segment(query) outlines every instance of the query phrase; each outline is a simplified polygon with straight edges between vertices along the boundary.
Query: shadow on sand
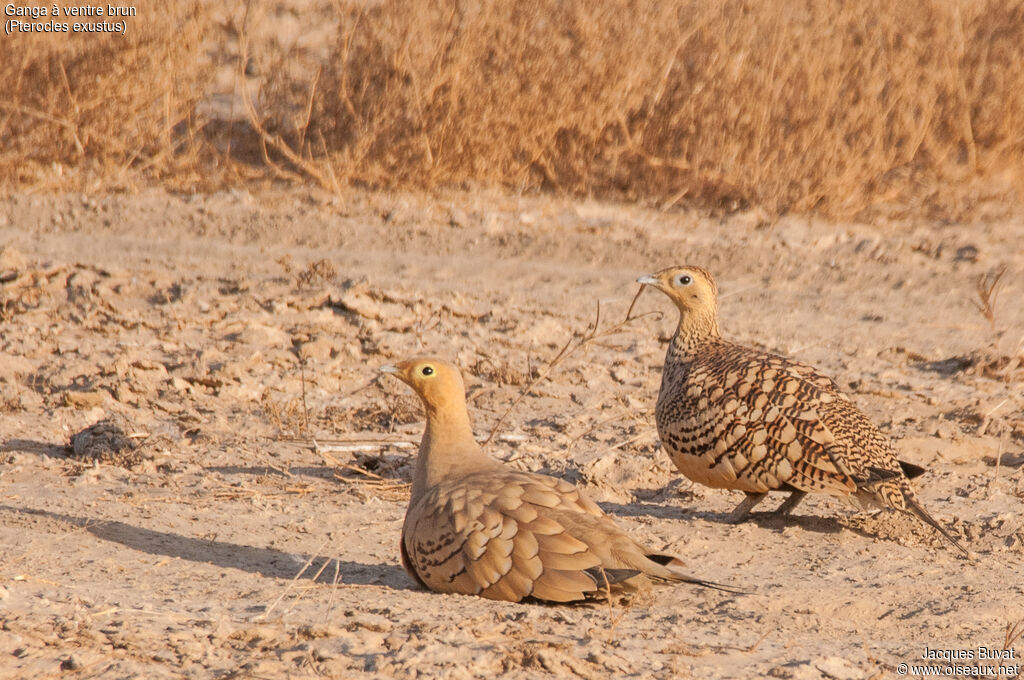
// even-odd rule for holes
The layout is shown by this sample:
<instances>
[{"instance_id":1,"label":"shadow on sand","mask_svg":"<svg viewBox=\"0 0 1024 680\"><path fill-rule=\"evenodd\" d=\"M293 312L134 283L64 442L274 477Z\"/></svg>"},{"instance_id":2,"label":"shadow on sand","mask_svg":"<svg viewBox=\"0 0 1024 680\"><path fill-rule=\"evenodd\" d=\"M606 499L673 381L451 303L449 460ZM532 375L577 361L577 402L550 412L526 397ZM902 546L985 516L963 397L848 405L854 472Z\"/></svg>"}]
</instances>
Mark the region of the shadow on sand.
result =
<instances>
[{"instance_id":1,"label":"shadow on sand","mask_svg":"<svg viewBox=\"0 0 1024 680\"><path fill-rule=\"evenodd\" d=\"M284 552L279 550L183 536L174 533L152 530L113 520L99 520L34 509L27 509L0 504L0 513L14 513L57 520L82 529L102 540L120 544L142 552L235 569L273 578L293 579L302 569L301 579L313 579L319 572L318 583L333 583L336 575L340 583L350 585L376 585L398 590L412 590L415 586L399 565L371 564Z\"/></svg>"},{"instance_id":2,"label":"shadow on sand","mask_svg":"<svg viewBox=\"0 0 1024 680\"><path fill-rule=\"evenodd\" d=\"M70 450L69 446L65 444L56 444L15 438L5 441L0 447L0 452L15 452L32 453L47 456L53 458L68 459L68 454Z\"/></svg>"},{"instance_id":3,"label":"shadow on sand","mask_svg":"<svg viewBox=\"0 0 1024 680\"><path fill-rule=\"evenodd\" d=\"M745 522L754 524L762 528L780 532L788 526L796 526L810 532L825 534L835 534L845 531L868 538L879 540L879 536L841 522L838 518L809 515L792 515L782 516L769 512L752 512ZM652 517L660 519L699 519L732 527L728 513L701 511L691 508L681 508L675 505L643 502L628 504L601 502L599 506L611 515L627 517Z\"/></svg>"}]
</instances>

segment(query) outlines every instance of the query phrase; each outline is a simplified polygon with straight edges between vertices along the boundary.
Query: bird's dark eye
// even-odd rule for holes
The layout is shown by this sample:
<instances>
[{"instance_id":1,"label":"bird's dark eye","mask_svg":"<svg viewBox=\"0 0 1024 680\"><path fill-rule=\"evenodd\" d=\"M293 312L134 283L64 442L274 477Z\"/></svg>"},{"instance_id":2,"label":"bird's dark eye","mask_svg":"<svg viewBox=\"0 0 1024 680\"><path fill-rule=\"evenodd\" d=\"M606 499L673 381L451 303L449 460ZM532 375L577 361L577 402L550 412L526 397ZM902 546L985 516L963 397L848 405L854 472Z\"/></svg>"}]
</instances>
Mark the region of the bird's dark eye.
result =
<instances>
[{"instance_id":1,"label":"bird's dark eye","mask_svg":"<svg viewBox=\"0 0 1024 680\"><path fill-rule=\"evenodd\" d=\"M677 278L677 284L683 286L689 286L692 282L692 277L688 275L682 275Z\"/></svg>"},{"instance_id":2,"label":"bird's dark eye","mask_svg":"<svg viewBox=\"0 0 1024 680\"><path fill-rule=\"evenodd\" d=\"M421 369L421 371L422 375L427 376L434 374L434 369L430 366L426 366Z\"/></svg>"}]
</instances>

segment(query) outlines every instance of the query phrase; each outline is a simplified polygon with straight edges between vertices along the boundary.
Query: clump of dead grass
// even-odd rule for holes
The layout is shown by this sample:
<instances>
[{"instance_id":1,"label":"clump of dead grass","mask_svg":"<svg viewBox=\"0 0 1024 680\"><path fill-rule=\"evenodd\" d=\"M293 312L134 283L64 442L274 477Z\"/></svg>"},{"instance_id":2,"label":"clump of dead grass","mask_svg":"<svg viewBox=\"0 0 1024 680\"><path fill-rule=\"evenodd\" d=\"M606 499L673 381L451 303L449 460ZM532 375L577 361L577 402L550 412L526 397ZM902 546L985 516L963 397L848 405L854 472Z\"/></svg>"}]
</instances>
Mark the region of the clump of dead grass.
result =
<instances>
[{"instance_id":1,"label":"clump of dead grass","mask_svg":"<svg viewBox=\"0 0 1024 680\"><path fill-rule=\"evenodd\" d=\"M261 394L260 405L264 415L274 426L278 431L298 437L309 430L309 418L308 409L304 406L302 397L275 399L271 390L267 389Z\"/></svg>"},{"instance_id":2,"label":"clump of dead grass","mask_svg":"<svg viewBox=\"0 0 1024 680\"><path fill-rule=\"evenodd\" d=\"M686 199L733 209L758 204L774 212L817 210L839 216L895 204L934 216L955 217L972 212L982 181L1020 183L1024 136L1024 1L1004 0L904 3L862 0L847 3L728 0L723 3L555 0L526 3L437 3L385 0L377 4L339 3L339 31L330 59L300 68L286 58L263 69L271 75L259 96L257 127L285 158L300 158L309 175L332 188L338 181L376 186L430 187L476 183L653 201L668 206Z\"/></svg>"},{"instance_id":3,"label":"clump of dead grass","mask_svg":"<svg viewBox=\"0 0 1024 680\"><path fill-rule=\"evenodd\" d=\"M299 289L311 287L319 283L328 283L337 277L337 271L333 263L326 259L321 259L310 263L300 272L295 277L296 285Z\"/></svg>"},{"instance_id":4,"label":"clump of dead grass","mask_svg":"<svg viewBox=\"0 0 1024 680\"><path fill-rule=\"evenodd\" d=\"M1024 0L926 0L921 3L726 0L722 2L541 0L531 3L320 0L305 8L338 30L325 49L294 40L249 40L267 0L244 0L226 8L196 1L145 6L124 35L13 35L0 42L0 184L118 189L144 175L173 186L211 187L260 177L310 178L334 192L353 185L410 189L484 185L642 201L666 207L686 202L728 210L759 206L773 215L795 210L864 218L877 210L950 220L972 215L984 201L1014 199L1024 184L1024 9ZM236 91L214 93L209 86L218 62L237 65ZM217 103L240 93L247 104L248 124L238 122Z\"/></svg>"},{"instance_id":5,"label":"clump of dead grass","mask_svg":"<svg viewBox=\"0 0 1024 680\"><path fill-rule=\"evenodd\" d=\"M1008 270L1004 264L999 268L978 276L975 283L975 290L978 300L973 301L975 307L988 323L993 334L992 341L985 347L975 350L965 357L959 359L973 372L984 377L1012 382L1024 379L1024 336L1017 340L1016 346L1007 353L1002 342L1005 331L997 326L997 302L1003 278Z\"/></svg>"},{"instance_id":6,"label":"clump of dead grass","mask_svg":"<svg viewBox=\"0 0 1024 680\"><path fill-rule=\"evenodd\" d=\"M150 438L150 433L139 432L124 416L116 414L86 428L72 436L68 448L70 457L82 462L99 462L131 468L146 458L149 447L144 445L146 440Z\"/></svg>"},{"instance_id":7,"label":"clump of dead grass","mask_svg":"<svg viewBox=\"0 0 1024 680\"><path fill-rule=\"evenodd\" d=\"M996 303L1001 282L1007 270L1005 265L996 270L985 274L979 275L976 281L976 292L978 300L974 302L975 306L988 322L994 331L996 327Z\"/></svg>"},{"instance_id":8,"label":"clump of dead grass","mask_svg":"<svg viewBox=\"0 0 1024 680\"><path fill-rule=\"evenodd\" d=\"M130 167L160 178L179 177L195 173L200 144L196 137L201 125L194 112L213 71L201 44L211 28L209 3L191 2L145 4L128 23L126 34L70 33L14 33L0 42L0 182L35 185L48 182L66 184L83 175L116 186ZM38 21L69 21L62 17L40 17ZM76 6L82 3L59 0L57 6Z\"/></svg>"}]
</instances>

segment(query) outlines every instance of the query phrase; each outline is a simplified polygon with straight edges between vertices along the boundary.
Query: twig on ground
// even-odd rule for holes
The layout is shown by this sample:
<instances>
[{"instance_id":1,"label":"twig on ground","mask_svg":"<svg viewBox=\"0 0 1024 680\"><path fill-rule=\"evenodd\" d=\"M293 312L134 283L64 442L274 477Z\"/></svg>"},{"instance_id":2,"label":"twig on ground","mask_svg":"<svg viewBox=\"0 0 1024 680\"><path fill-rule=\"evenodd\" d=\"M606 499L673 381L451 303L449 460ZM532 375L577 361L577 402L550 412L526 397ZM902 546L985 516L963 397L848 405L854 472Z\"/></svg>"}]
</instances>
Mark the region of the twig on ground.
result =
<instances>
[{"instance_id":1,"label":"twig on ground","mask_svg":"<svg viewBox=\"0 0 1024 680\"><path fill-rule=\"evenodd\" d=\"M304 430L308 432L309 428L309 414L306 397L306 382L304 369L305 367L305 359L300 357L300 368L301 390L301 401L303 409L304 425Z\"/></svg>"},{"instance_id":2,"label":"twig on ground","mask_svg":"<svg viewBox=\"0 0 1024 680\"><path fill-rule=\"evenodd\" d=\"M217 489L212 492L213 497L219 500L249 499L279 497L294 495L304 495L315 491L310 485L291 486L279 491L269 491L231 486L224 484L219 484ZM170 502L178 502L178 499L170 499ZM163 499L155 498L146 500L165 500Z\"/></svg>"},{"instance_id":3,"label":"twig on ground","mask_svg":"<svg viewBox=\"0 0 1024 680\"><path fill-rule=\"evenodd\" d=\"M325 616L325 623L328 623L332 620L331 615L332 614L338 587L338 585L341 581L340 566L338 559L334 559L334 575L332 579L331 588L329 596L327 610Z\"/></svg>"},{"instance_id":4,"label":"twig on ground","mask_svg":"<svg viewBox=\"0 0 1024 680\"><path fill-rule=\"evenodd\" d=\"M265 612L255 617L255 621L266 620L278 605L297 583L298 580L302 575L318 557L330 539L326 538L322 543L315 553L309 557L307 561L289 583L288 585Z\"/></svg>"},{"instance_id":5,"label":"twig on ground","mask_svg":"<svg viewBox=\"0 0 1024 680\"><path fill-rule=\"evenodd\" d=\"M1024 618L1014 622L1008 622L1006 627L1003 651L1009 651L1013 649L1013 645L1024 636ZM1024 675L1024 671L1019 670L1012 680L1020 680Z\"/></svg>"},{"instance_id":6,"label":"twig on ground","mask_svg":"<svg viewBox=\"0 0 1024 680\"><path fill-rule=\"evenodd\" d=\"M1024 636L1024 618L1023 618L1015 622L1008 622L1006 626L1004 645L1003 650L1009 650L1013 644Z\"/></svg>"},{"instance_id":7,"label":"twig on ground","mask_svg":"<svg viewBox=\"0 0 1024 680\"><path fill-rule=\"evenodd\" d=\"M770 630L766 630L752 645L743 651L746 653L752 653L757 650L759 646L768 636L772 631Z\"/></svg>"},{"instance_id":8,"label":"twig on ground","mask_svg":"<svg viewBox=\"0 0 1024 680\"><path fill-rule=\"evenodd\" d=\"M388 448L414 448L417 444L407 441L393 441L391 442L377 442L349 443L313 446L314 450L320 453L350 453L355 452L378 451Z\"/></svg>"},{"instance_id":9,"label":"twig on ground","mask_svg":"<svg viewBox=\"0 0 1024 680\"><path fill-rule=\"evenodd\" d=\"M330 466L356 473L359 477L354 478L335 473L333 479L348 484L373 487L384 493L396 493L403 495L411 488L411 484L400 480L384 477L364 468L351 464L341 462L322 449L316 450Z\"/></svg>"},{"instance_id":10,"label":"twig on ground","mask_svg":"<svg viewBox=\"0 0 1024 680\"><path fill-rule=\"evenodd\" d=\"M595 320L582 332L574 331L572 335L553 358L548 362L544 369L525 386L509 406L498 419L487 438L483 442L484 447L490 443L505 420L515 408L535 386L548 377L557 366L568 357L597 340L620 333L632 322L645 316L656 315L661 316L660 312L654 311L632 316L633 308L645 287L641 286L631 303L623 320L603 331L599 330L601 315L600 301L597 305Z\"/></svg>"}]
</instances>

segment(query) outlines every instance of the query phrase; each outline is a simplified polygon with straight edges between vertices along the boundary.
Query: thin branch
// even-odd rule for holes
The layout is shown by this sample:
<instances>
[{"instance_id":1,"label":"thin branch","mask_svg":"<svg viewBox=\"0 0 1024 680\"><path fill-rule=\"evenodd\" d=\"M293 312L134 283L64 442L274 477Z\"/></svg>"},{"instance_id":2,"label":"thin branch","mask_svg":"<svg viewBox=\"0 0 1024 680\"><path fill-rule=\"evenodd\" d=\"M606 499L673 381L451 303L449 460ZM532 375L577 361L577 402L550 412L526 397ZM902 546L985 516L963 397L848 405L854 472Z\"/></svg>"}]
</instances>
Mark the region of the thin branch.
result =
<instances>
[{"instance_id":1,"label":"thin branch","mask_svg":"<svg viewBox=\"0 0 1024 680\"><path fill-rule=\"evenodd\" d=\"M515 408L536 385L546 379L559 364L567 358L595 341L620 333L632 322L644 317L654 315L661 316L661 312L657 311L648 312L634 316L632 314L634 307L645 287L641 286L628 308L625 318L620 322L603 331L599 331L601 315L600 300L597 304L595 319L582 333L575 331L554 357L547 364L543 370L524 387L494 425L487 439L483 443L484 447L490 443L505 420Z\"/></svg>"},{"instance_id":2,"label":"thin branch","mask_svg":"<svg viewBox=\"0 0 1024 680\"><path fill-rule=\"evenodd\" d=\"M260 139L264 160L271 169L281 177L294 178L296 174L287 171L271 160L267 148L269 146L281 153L287 160L317 182L321 187L336 194L342 193L331 168L332 177L328 178L316 168L314 164L304 158L279 135L271 134L263 124L263 118L258 112L251 93L243 73L240 79L241 97L250 123ZM239 41L239 67L243 69L248 60L248 45L247 36L241 35ZM316 77L319 79L319 71Z\"/></svg>"}]
</instances>

